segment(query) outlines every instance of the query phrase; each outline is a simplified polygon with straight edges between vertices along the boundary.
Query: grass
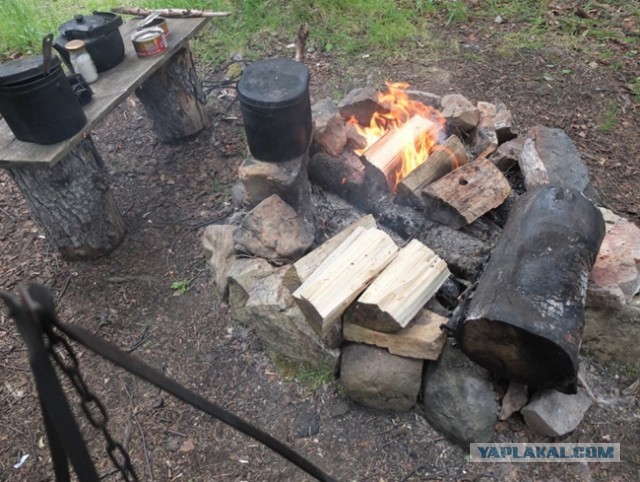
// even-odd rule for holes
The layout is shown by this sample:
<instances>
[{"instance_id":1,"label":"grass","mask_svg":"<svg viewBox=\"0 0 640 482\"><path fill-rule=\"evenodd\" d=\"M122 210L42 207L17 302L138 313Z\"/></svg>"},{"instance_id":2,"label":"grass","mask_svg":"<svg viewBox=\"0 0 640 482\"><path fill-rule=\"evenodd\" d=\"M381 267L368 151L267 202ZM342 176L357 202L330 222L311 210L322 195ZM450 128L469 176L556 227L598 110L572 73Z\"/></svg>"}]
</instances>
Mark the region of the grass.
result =
<instances>
[{"instance_id":1,"label":"grass","mask_svg":"<svg viewBox=\"0 0 640 482\"><path fill-rule=\"evenodd\" d=\"M498 43L498 51L505 53L522 48L535 49L554 43L571 48L583 48L586 39L600 46L612 41L629 42L636 40L627 38L621 27L622 19L640 19L640 8L625 0L610 0L606 2L553 2L549 0L485 0L473 3L460 0L400 0L393 2L386 0L259 0L1 0L0 5L0 59L17 52L30 53L39 51L41 38L77 13L88 13L94 10L106 11L119 5L153 8L189 8L232 11L232 16L213 20L215 30L195 45L200 58L216 63L226 62L233 53L250 60L265 57L268 48L275 46L281 49L293 42L298 25L304 22L310 23L312 33L307 46L311 48L342 53L348 55L366 54L389 58L414 54L417 48L423 52L447 47L436 40L429 30L438 30L446 35L446 29L464 25L471 30L484 26ZM508 28L497 33L490 28L498 15ZM629 55L636 58L639 51L631 49Z\"/></svg>"},{"instance_id":2,"label":"grass","mask_svg":"<svg viewBox=\"0 0 640 482\"><path fill-rule=\"evenodd\" d=\"M295 362L285 358L278 354L271 352L267 352L267 354L274 364L277 372L279 376L286 380L294 380L308 387L314 391L322 387L335 381L335 375L333 369L328 366L313 366L305 363Z\"/></svg>"}]
</instances>

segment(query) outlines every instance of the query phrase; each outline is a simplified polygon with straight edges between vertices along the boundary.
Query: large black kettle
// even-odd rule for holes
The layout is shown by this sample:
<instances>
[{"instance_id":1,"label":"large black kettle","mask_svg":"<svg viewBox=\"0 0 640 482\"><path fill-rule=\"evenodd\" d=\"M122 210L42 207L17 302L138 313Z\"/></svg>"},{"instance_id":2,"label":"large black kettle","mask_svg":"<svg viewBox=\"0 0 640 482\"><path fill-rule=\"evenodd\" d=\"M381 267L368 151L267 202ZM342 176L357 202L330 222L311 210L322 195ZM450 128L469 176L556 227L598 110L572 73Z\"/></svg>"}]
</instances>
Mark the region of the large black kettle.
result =
<instances>
[{"instance_id":1,"label":"large black kettle","mask_svg":"<svg viewBox=\"0 0 640 482\"><path fill-rule=\"evenodd\" d=\"M119 29L123 22L122 18L115 14L107 12L93 12L93 15L75 15L74 19L66 22L58 27L60 35L54 42L54 46L69 66L69 53L64 47L67 42L77 39L83 40L86 44L86 49L92 58L98 72L106 71L118 65L124 59L124 44Z\"/></svg>"}]
</instances>

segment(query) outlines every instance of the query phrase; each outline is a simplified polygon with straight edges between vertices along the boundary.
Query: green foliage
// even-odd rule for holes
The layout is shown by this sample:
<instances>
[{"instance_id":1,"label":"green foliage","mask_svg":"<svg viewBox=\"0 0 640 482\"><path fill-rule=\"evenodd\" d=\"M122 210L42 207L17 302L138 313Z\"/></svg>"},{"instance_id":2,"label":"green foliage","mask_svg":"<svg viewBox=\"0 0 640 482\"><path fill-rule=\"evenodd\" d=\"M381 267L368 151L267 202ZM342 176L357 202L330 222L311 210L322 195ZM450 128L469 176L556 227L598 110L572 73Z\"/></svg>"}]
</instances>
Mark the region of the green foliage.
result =
<instances>
[{"instance_id":1,"label":"green foliage","mask_svg":"<svg viewBox=\"0 0 640 482\"><path fill-rule=\"evenodd\" d=\"M174 281L171 286L171 288L177 292L182 295L186 293L188 290L189 286L189 282L185 280L180 280L178 281Z\"/></svg>"}]
</instances>

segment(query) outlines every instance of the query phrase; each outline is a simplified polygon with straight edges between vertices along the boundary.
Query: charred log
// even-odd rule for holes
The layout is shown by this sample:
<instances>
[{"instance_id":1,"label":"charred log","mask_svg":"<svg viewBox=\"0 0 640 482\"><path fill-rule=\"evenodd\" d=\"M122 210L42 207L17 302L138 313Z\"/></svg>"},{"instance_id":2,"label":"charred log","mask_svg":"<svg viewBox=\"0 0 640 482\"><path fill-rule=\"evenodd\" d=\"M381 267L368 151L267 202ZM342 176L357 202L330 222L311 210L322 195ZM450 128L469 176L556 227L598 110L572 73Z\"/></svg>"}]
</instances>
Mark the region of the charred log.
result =
<instances>
[{"instance_id":1,"label":"charred log","mask_svg":"<svg viewBox=\"0 0 640 482\"><path fill-rule=\"evenodd\" d=\"M468 234L462 233L451 228L425 219L423 214L412 208L395 204L393 197L381 183L379 179L371 179L356 156L342 160L320 152L312 158L309 167L309 174L311 182L345 199L364 212L375 216L379 224L397 233L405 239L415 238L421 241L447 262L450 270L456 275L468 280L475 280L489 253L490 247L487 243Z\"/></svg>"},{"instance_id":2,"label":"charred log","mask_svg":"<svg viewBox=\"0 0 640 482\"><path fill-rule=\"evenodd\" d=\"M457 331L456 336L466 354L477 363L504 378L538 388L554 388L569 393L575 393L578 368L578 357L584 321L584 300L590 271L605 233L604 222L599 210L586 198L574 189L555 186L545 186L527 194L519 199L509 220L478 283L465 319Z\"/></svg>"}]
</instances>

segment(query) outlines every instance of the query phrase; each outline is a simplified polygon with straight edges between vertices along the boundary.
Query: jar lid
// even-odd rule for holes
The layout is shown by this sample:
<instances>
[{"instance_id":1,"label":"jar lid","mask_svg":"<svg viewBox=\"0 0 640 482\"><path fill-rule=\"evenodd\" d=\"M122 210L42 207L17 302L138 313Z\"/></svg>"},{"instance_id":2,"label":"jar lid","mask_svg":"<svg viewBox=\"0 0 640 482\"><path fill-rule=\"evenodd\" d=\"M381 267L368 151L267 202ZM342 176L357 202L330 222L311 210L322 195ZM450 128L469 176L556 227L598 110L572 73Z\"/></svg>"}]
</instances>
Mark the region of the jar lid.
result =
<instances>
[{"instance_id":1,"label":"jar lid","mask_svg":"<svg viewBox=\"0 0 640 482\"><path fill-rule=\"evenodd\" d=\"M7 86L34 79L40 76L44 75L44 59L42 55L36 55L15 60L0 64L0 85ZM51 59L51 72L60 66L60 61L58 57L54 55Z\"/></svg>"},{"instance_id":2,"label":"jar lid","mask_svg":"<svg viewBox=\"0 0 640 482\"><path fill-rule=\"evenodd\" d=\"M255 62L246 68L238 84L238 96L241 102L258 107L286 107L296 104L304 97L308 95L309 80L310 76L307 67L300 62L288 59L266 59Z\"/></svg>"},{"instance_id":3,"label":"jar lid","mask_svg":"<svg viewBox=\"0 0 640 482\"><path fill-rule=\"evenodd\" d=\"M83 49L86 47L86 43L82 40L76 39L78 40L72 40L66 43L64 46L65 49L72 52L78 51Z\"/></svg>"}]
</instances>

